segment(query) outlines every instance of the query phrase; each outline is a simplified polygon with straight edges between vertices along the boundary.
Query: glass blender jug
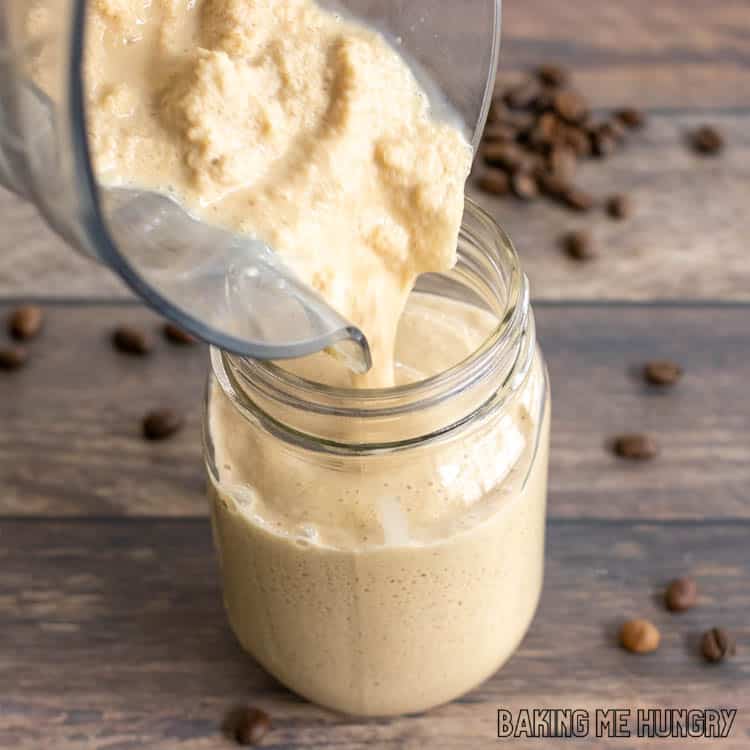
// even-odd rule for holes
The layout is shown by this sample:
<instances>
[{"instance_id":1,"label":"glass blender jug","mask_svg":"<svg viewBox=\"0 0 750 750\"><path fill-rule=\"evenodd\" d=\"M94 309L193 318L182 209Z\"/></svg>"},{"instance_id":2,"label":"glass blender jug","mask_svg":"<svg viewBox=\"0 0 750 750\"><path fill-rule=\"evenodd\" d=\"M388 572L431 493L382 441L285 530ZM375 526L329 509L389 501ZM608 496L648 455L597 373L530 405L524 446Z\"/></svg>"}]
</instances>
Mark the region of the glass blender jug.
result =
<instances>
[{"instance_id":1,"label":"glass blender jug","mask_svg":"<svg viewBox=\"0 0 750 750\"><path fill-rule=\"evenodd\" d=\"M54 32L42 39L29 34L26 19L30 4L27 0L3 0L0 10L0 184L33 203L50 226L74 249L105 264L125 281L147 304L190 332L223 349L258 359L279 359L302 356L328 347L345 359L351 368L362 372L370 367L369 347L363 334L329 307L317 293L299 281L272 250L259 240L231 233L196 220L168 196L134 189L111 188L98 184L89 151L86 127L86 96L83 69L87 0L43 0L55 17ZM462 0L458 3L429 3L418 0L349 0L324 4L381 30L413 64L428 93L434 88L433 105L438 115L444 104L466 124L466 135L476 148L490 106L499 48L500 0ZM30 76L30 61L42 46L54 60L55 77L50 90L41 91Z\"/></svg>"}]
</instances>

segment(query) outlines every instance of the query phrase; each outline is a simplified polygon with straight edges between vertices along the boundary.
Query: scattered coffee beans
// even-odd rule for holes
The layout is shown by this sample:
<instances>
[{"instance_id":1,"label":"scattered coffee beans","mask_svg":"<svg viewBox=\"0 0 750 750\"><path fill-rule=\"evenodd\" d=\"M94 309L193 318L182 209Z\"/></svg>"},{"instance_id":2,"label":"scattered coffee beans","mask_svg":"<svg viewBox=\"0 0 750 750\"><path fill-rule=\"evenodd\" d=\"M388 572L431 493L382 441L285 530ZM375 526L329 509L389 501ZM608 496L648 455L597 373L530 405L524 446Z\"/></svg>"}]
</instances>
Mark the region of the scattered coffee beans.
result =
<instances>
[{"instance_id":1,"label":"scattered coffee beans","mask_svg":"<svg viewBox=\"0 0 750 750\"><path fill-rule=\"evenodd\" d=\"M178 413L171 409L160 409L151 412L144 417L142 425L143 434L146 439L155 441L167 439L179 431L183 425L183 419Z\"/></svg>"},{"instance_id":2,"label":"scattered coffee beans","mask_svg":"<svg viewBox=\"0 0 750 750\"><path fill-rule=\"evenodd\" d=\"M568 255L575 260L582 261L593 259L596 255L590 233L584 229L570 232L563 236L562 241L563 248Z\"/></svg>"},{"instance_id":3,"label":"scattered coffee beans","mask_svg":"<svg viewBox=\"0 0 750 750\"><path fill-rule=\"evenodd\" d=\"M725 142L723 136L714 126L707 125L699 128L690 134L690 141L694 150L698 153L711 156L720 154L724 150Z\"/></svg>"},{"instance_id":4,"label":"scattered coffee beans","mask_svg":"<svg viewBox=\"0 0 750 750\"><path fill-rule=\"evenodd\" d=\"M634 619L625 623L622 627L620 635L621 645L630 652L643 654L652 652L656 650L660 643L660 633L654 624L647 620L643 619Z\"/></svg>"},{"instance_id":5,"label":"scattered coffee beans","mask_svg":"<svg viewBox=\"0 0 750 750\"><path fill-rule=\"evenodd\" d=\"M694 580L690 578L684 577L672 581L668 587L665 594L665 602L668 609L673 612L682 612L691 608L696 604L697 598L697 586Z\"/></svg>"},{"instance_id":6,"label":"scattered coffee beans","mask_svg":"<svg viewBox=\"0 0 750 750\"><path fill-rule=\"evenodd\" d=\"M706 661L713 663L721 662L732 656L736 653L736 642L732 635L722 628L715 627L704 633L701 643L701 647L702 653Z\"/></svg>"},{"instance_id":7,"label":"scattered coffee beans","mask_svg":"<svg viewBox=\"0 0 750 750\"><path fill-rule=\"evenodd\" d=\"M0 370L17 370L24 366L28 360L28 352L22 347L16 346L0 349Z\"/></svg>"},{"instance_id":8,"label":"scattered coffee beans","mask_svg":"<svg viewBox=\"0 0 750 750\"><path fill-rule=\"evenodd\" d=\"M655 458L658 453L658 448L656 442L651 436L644 434L626 434L616 438L613 445L615 454L628 460L649 460Z\"/></svg>"},{"instance_id":9,"label":"scattered coffee beans","mask_svg":"<svg viewBox=\"0 0 750 750\"><path fill-rule=\"evenodd\" d=\"M629 218L632 214L632 203L629 196L623 194L619 194L610 197L607 201L606 206L608 215L614 219L623 220Z\"/></svg>"},{"instance_id":10,"label":"scattered coffee beans","mask_svg":"<svg viewBox=\"0 0 750 750\"><path fill-rule=\"evenodd\" d=\"M241 712L238 712L234 719L236 723L233 731L234 737L238 744L244 746L256 746L261 744L271 727L271 717L265 712L256 708L248 708Z\"/></svg>"},{"instance_id":11,"label":"scattered coffee beans","mask_svg":"<svg viewBox=\"0 0 750 750\"><path fill-rule=\"evenodd\" d=\"M139 356L144 356L151 353L153 346L149 337L142 330L129 326L120 326L114 331L112 339L114 345L117 350L123 353Z\"/></svg>"},{"instance_id":12,"label":"scattered coffee beans","mask_svg":"<svg viewBox=\"0 0 750 750\"><path fill-rule=\"evenodd\" d=\"M193 336L178 326L170 322L166 322L163 327L163 332L166 339L175 344L186 346L196 344L198 340Z\"/></svg>"},{"instance_id":13,"label":"scattered coffee beans","mask_svg":"<svg viewBox=\"0 0 750 750\"><path fill-rule=\"evenodd\" d=\"M644 376L647 382L653 385L660 386L671 386L676 384L682 377L683 371L680 365L668 360L655 360L646 364L644 371Z\"/></svg>"},{"instance_id":14,"label":"scattered coffee beans","mask_svg":"<svg viewBox=\"0 0 750 750\"><path fill-rule=\"evenodd\" d=\"M43 313L40 307L33 305L24 305L17 308L11 313L8 323L9 332L15 339L22 340L28 340L33 338L40 332L43 322Z\"/></svg>"},{"instance_id":15,"label":"scattered coffee beans","mask_svg":"<svg viewBox=\"0 0 750 750\"><path fill-rule=\"evenodd\" d=\"M587 100L570 86L570 75L558 65L546 64L538 67L532 76L499 92L493 102L484 138L483 159L488 166L506 172L507 180L496 174L481 173L478 179L479 188L492 195L512 194L524 200L536 198L539 193L574 211L585 212L592 210L596 202L591 195L574 184L578 160L594 156L601 158L611 155L627 137L627 131L643 127L646 117L634 108L622 108L609 118L594 121ZM629 206L622 208L615 209L621 219L629 212Z\"/></svg>"}]
</instances>

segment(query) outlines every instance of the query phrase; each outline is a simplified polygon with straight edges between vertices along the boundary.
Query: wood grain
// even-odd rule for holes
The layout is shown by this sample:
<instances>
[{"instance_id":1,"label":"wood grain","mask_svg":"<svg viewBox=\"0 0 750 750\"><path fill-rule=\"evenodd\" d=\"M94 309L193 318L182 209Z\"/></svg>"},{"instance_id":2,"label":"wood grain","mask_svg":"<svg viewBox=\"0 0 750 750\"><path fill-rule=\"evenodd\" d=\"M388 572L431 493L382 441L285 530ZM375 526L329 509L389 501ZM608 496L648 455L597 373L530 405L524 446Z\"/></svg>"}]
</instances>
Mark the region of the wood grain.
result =
<instances>
[{"instance_id":1,"label":"wood grain","mask_svg":"<svg viewBox=\"0 0 750 750\"><path fill-rule=\"evenodd\" d=\"M748 18L745 0L719 0L709 3L699 0L632 0L604 3L593 0L578 0L574 3L559 3L552 0L528 0L503 3L503 45L500 70L528 69L543 61L563 63L574 71L581 87L599 107L615 107L627 102L647 108L689 108L704 111L750 107L750 51L746 43Z\"/></svg>"},{"instance_id":2,"label":"wood grain","mask_svg":"<svg viewBox=\"0 0 750 750\"><path fill-rule=\"evenodd\" d=\"M511 201L495 201L471 191L509 231L521 252L537 299L749 299L750 271L745 239L750 232L750 73L750 52L746 43L747 7L745 0L666 0L656 3L640 0L612 3L584 0L563 4L549 0L505 3L500 82L545 61L559 62L573 70L575 82L596 107L607 108L630 104L651 110L651 125L626 151L602 164L589 165L581 175L582 184L601 197L620 190L632 191L637 215L627 223L609 222L602 214L583 220L544 203L527 206ZM44 226L32 208L3 192L0 199L4 230L0 243L0 295L19 294L71 297L91 295L106 299L131 296L129 291L107 271L73 254ZM555 246L562 231L582 224L591 225L604 257L584 269L573 266ZM724 128L730 146L727 155L719 160L696 159L683 145L685 131L708 120ZM473 30L461 28L462 17L449 16L457 47L455 58L458 75L477 76L471 71L462 71L461 46L473 44Z\"/></svg>"},{"instance_id":3,"label":"wood grain","mask_svg":"<svg viewBox=\"0 0 750 750\"><path fill-rule=\"evenodd\" d=\"M484 195L470 182L469 193L506 228L519 250L536 299L750 299L750 270L746 242L750 229L750 114L682 114L676 115L652 114L648 129L634 136L627 148L604 162L592 161L582 167L578 182L599 198L627 190L635 205L634 217L626 222L611 221L601 209L582 217L542 200L527 205L511 198L497 199ZM61 298L88 296L107 299L130 297L130 292L111 273L71 252L35 215L33 209L5 193L0 193L0 212L6 228L0 241L0 295L43 295ZM719 159L698 158L685 146L685 133L708 120L723 129L728 143L727 153ZM565 231L582 226L590 228L602 255L597 262L582 266L568 259L559 249L559 238Z\"/></svg>"},{"instance_id":4,"label":"wood grain","mask_svg":"<svg viewBox=\"0 0 750 750\"><path fill-rule=\"evenodd\" d=\"M747 538L749 522L701 524L560 521L550 525L546 584L539 613L519 652L500 673L461 700L423 715L384 721L363 721L334 714L299 700L263 672L239 648L224 621L208 523L204 520L51 521L28 519L0 523L0 624L4 636L0 654L0 747L18 750L87 750L91 748L185 750L232 747L221 739L218 729L226 709L245 701L271 711L275 725L264 746L279 748L316 748L418 750L427 747L443 750L512 747L516 750L572 746L563 740L496 740L496 710L563 706L572 708L739 707L733 734L727 741L690 740L690 747L746 749L750 730L750 650ZM660 651L646 657L630 655L617 646L616 635L622 620L634 616L650 617L664 633ZM716 624L735 629L741 646L735 661L719 666L704 665L696 648L701 631ZM697 577L701 593L698 608L681 616L669 615L660 603L665 582L687 570ZM576 739L575 748L683 749L685 740L603 741Z\"/></svg>"},{"instance_id":5,"label":"wood grain","mask_svg":"<svg viewBox=\"0 0 750 750\"><path fill-rule=\"evenodd\" d=\"M749 306L543 305L537 306L538 329L550 369L553 389L553 414L550 513L558 518L750 518L748 491L750 484L750 401L745 397L750 369L750 340L747 335ZM207 359L204 347L178 348L160 339L158 318L138 305L91 305L49 305L43 336L31 346L31 362L25 370L0 375L0 515L96 515L203 516L206 512L200 440L201 411ZM660 442L661 456L649 465L635 465L613 457L606 444L614 434L648 430ZM147 411L166 404L186 414L187 427L171 441L152 443L142 440L140 420ZM108 340L113 327L125 321L152 333L158 343L153 357L142 359L115 353ZM683 382L671 392L645 386L639 371L643 361L660 357L673 358L687 370Z\"/></svg>"}]
</instances>

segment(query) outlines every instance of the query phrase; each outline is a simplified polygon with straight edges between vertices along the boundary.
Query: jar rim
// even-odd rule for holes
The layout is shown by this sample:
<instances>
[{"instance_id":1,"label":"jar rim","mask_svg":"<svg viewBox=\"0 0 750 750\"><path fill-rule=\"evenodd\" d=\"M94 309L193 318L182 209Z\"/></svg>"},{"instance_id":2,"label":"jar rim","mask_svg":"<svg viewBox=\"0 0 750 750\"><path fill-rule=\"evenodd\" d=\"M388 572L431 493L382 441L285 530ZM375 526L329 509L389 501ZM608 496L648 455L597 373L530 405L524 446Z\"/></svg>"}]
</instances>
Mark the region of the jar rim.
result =
<instances>
[{"instance_id":1,"label":"jar rim","mask_svg":"<svg viewBox=\"0 0 750 750\"><path fill-rule=\"evenodd\" d=\"M471 199L466 197L460 237L481 247L492 272L503 277L505 292L502 301L502 309L497 310L498 323L479 347L465 358L445 371L416 382L385 388L359 389L328 385L300 377L272 362L249 359L212 348L213 370L228 372L235 390L246 391L246 386L288 406L324 414L359 418L391 416L431 406L470 386L479 379L483 379L493 366L505 361L518 347L519 336L524 334L529 314L529 293L527 280L521 269L518 254L509 236L490 215ZM478 241L473 231L473 225L488 237Z\"/></svg>"}]
</instances>

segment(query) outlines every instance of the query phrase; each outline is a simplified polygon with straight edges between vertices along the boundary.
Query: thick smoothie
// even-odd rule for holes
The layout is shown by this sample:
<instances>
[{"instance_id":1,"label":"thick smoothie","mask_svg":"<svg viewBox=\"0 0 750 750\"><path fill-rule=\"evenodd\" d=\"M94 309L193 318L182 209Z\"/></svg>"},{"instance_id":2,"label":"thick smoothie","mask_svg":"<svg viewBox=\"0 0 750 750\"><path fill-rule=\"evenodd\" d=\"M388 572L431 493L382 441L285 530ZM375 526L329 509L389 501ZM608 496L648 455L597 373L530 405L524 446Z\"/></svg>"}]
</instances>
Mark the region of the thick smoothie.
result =
<instances>
[{"instance_id":1,"label":"thick smoothie","mask_svg":"<svg viewBox=\"0 0 750 750\"><path fill-rule=\"evenodd\" d=\"M348 713L377 715L419 711L457 697L491 675L516 649L532 618L542 585L549 417L543 366L537 357L525 384L512 403L484 424L393 458L338 459L333 466L308 451L294 450L247 420L217 385L211 392L208 418L218 476L212 478L213 516L216 543L223 571L225 604L233 627L244 647L284 684L312 700ZM413 295L401 323L397 351L399 380L407 382L443 371L476 349L494 321L487 315L459 303ZM442 411L433 428L441 427L455 416ZM404 436L412 430L408 420L401 420ZM317 374L332 360L320 358Z\"/></svg>"}]
</instances>

